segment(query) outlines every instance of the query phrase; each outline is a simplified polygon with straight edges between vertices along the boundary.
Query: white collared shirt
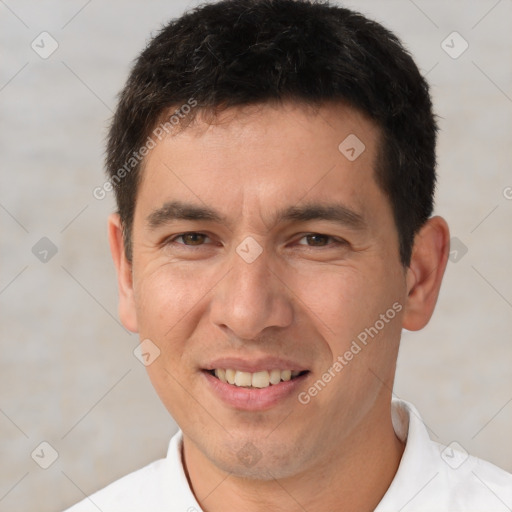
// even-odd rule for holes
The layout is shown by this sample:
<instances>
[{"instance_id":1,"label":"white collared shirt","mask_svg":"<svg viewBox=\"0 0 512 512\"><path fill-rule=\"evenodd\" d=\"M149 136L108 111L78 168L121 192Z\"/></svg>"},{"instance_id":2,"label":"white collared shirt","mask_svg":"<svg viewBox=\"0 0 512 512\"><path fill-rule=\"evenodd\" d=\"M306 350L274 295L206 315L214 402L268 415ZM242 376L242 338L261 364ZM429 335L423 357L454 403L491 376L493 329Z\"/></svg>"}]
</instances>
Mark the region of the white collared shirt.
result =
<instances>
[{"instance_id":1,"label":"white collared shirt","mask_svg":"<svg viewBox=\"0 0 512 512\"><path fill-rule=\"evenodd\" d=\"M512 475L488 462L471 456L451 445L447 447L430 440L426 427L414 406L402 400L392 399L392 420L397 437L407 443L397 472L389 488L374 512L512 512ZM203 512L192 493L185 474L181 459L182 433L180 429L170 440L167 457L157 461L116 481L70 508L66 512L127 512Z\"/></svg>"}]
</instances>

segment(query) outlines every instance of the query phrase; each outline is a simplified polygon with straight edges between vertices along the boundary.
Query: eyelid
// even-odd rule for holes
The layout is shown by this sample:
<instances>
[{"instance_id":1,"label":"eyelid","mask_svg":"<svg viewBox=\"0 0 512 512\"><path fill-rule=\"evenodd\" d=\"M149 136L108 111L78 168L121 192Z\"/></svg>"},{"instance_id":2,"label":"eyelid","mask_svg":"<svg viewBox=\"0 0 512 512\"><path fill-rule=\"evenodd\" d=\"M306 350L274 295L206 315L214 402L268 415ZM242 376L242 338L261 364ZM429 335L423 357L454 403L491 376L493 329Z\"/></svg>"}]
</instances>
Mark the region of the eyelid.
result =
<instances>
[{"instance_id":1,"label":"eyelid","mask_svg":"<svg viewBox=\"0 0 512 512\"><path fill-rule=\"evenodd\" d=\"M334 238L329 235L325 235L320 233L304 233L306 234L301 234L299 238L297 238L297 242L299 242L304 239L310 236L320 236L324 237L328 239L331 238L331 239ZM301 245L303 245L302 243Z\"/></svg>"},{"instance_id":2,"label":"eyelid","mask_svg":"<svg viewBox=\"0 0 512 512\"><path fill-rule=\"evenodd\" d=\"M341 238L319 232L308 232L306 233L301 233L299 239L298 237L297 242L307 237L307 236L316 235L324 237L331 240L331 242L324 246L309 246L306 244L298 244L303 245L309 248L325 248L338 245L348 245L347 241Z\"/></svg>"},{"instance_id":3,"label":"eyelid","mask_svg":"<svg viewBox=\"0 0 512 512\"><path fill-rule=\"evenodd\" d=\"M182 246L189 247L200 247L205 244L193 245L188 245L183 243L177 242L175 240L188 234L201 235L211 240L213 239L206 233L197 231L186 231L181 233L175 234L171 236L164 239L162 243L164 245L175 243Z\"/></svg>"}]
</instances>

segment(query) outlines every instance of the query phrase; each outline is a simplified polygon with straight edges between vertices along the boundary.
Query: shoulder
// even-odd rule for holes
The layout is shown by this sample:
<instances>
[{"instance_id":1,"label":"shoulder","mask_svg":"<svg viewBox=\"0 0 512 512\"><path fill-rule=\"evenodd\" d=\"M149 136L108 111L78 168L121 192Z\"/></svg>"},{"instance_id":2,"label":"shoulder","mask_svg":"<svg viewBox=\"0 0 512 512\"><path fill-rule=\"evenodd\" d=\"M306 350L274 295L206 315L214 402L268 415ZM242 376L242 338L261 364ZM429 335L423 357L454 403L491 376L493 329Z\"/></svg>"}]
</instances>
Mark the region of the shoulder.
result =
<instances>
[{"instance_id":1,"label":"shoulder","mask_svg":"<svg viewBox=\"0 0 512 512\"><path fill-rule=\"evenodd\" d=\"M438 475L439 479L437 487L442 487L451 498L462 503L468 507L473 509L481 507L489 511L508 511L512 506L512 474L485 460L469 455L462 447L452 444L445 446L432 441L433 450L438 453L441 462Z\"/></svg>"},{"instance_id":2,"label":"shoulder","mask_svg":"<svg viewBox=\"0 0 512 512\"><path fill-rule=\"evenodd\" d=\"M398 509L404 512L458 512L478 510L489 512L506 512L512 510L512 475L491 463L470 455L458 442L453 442L446 446L431 440L426 426L415 407L407 402L394 399L392 405L393 425L397 436L406 443L404 452L396 475L388 491L377 508L378 512L390 512Z\"/></svg>"},{"instance_id":3,"label":"shoulder","mask_svg":"<svg viewBox=\"0 0 512 512\"><path fill-rule=\"evenodd\" d=\"M163 487L162 483L166 469L166 459L160 459L115 481L104 488L87 497L64 512L97 512L99 508L103 512L117 512L121 510L127 512L144 510L148 507L154 507L163 502L165 497L161 496ZM156 507L150 510L158 510Z\"/></svg>"},{"instance_id":4,"label":"shoulder","mask_svg":"<svg viewBox=\"0 0 512 512\"><path fill-rule=\"evenodd\" d=\"M190 488L182 463L182 433L179 429L170 440L166 458L158 460L112 483L103 489L85 498L65 512L119 512L134 512L149 511L153 512L184 511L193 511L198 512L200 508Z\"/></svg>"}]
</instances>

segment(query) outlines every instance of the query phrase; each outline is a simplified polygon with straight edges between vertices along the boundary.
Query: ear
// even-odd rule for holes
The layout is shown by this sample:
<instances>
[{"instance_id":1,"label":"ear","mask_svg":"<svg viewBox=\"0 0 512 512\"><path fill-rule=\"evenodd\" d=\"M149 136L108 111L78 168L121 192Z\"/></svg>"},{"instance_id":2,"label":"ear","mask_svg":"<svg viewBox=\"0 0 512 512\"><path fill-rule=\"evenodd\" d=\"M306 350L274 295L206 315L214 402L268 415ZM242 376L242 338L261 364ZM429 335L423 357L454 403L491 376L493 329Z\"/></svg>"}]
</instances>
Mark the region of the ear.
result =
<instances>
[{"instance_id":1,"label":"ear","mask_svg":"<svg viewBox=\"0 0 512 512\"><path fill-rule=\"evenodd\" d=\"M124 247L123 232L121 220L118 214L110 214L108 221L108 233L111 252L114 263L117 271L119 298L119 314L122 324L129 330L133 332L138 332L137 320L133 289L132 268L131 263L127 260Z\"/></svg>"},{"instance_id":2,"label":"ear","mask_svg":"<svg viewBox=\"0 0 512 512\"><path fill-rule=\"evenodd\" d=\"M415 237L411 260L406 276L407 290L408 295L405 302L405 312L403 318L403 328L413 331L422 329L429 321L433 313L437 300L442 280L447 264L449 253L449 242L450 238L448 225L442 217L437 216L429 219Z\"/></svg>"}]
</instances>

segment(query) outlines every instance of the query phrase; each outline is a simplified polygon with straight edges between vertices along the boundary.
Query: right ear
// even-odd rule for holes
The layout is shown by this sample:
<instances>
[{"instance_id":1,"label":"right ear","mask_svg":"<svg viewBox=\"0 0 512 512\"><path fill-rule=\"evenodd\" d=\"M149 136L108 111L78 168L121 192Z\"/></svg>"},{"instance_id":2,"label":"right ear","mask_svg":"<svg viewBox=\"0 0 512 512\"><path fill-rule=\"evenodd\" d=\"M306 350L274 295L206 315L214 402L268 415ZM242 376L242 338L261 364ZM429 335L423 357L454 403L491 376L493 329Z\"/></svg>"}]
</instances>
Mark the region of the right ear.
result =
<instances>
[{"instance_id":1,"label":"right ear","mask_svg":"<svg viewBox=\"0 0 512 512\"><path fill-rule=\"evenodd\" d=\"M112 257L117 271L119 298L119 304L118 309L121 322L130 332L138 332L137 318L133 290L132 265L126 257L124 244L122 223L119 214L113 212L108 219L108 235Z\"/></svg>"}]
</instances>

